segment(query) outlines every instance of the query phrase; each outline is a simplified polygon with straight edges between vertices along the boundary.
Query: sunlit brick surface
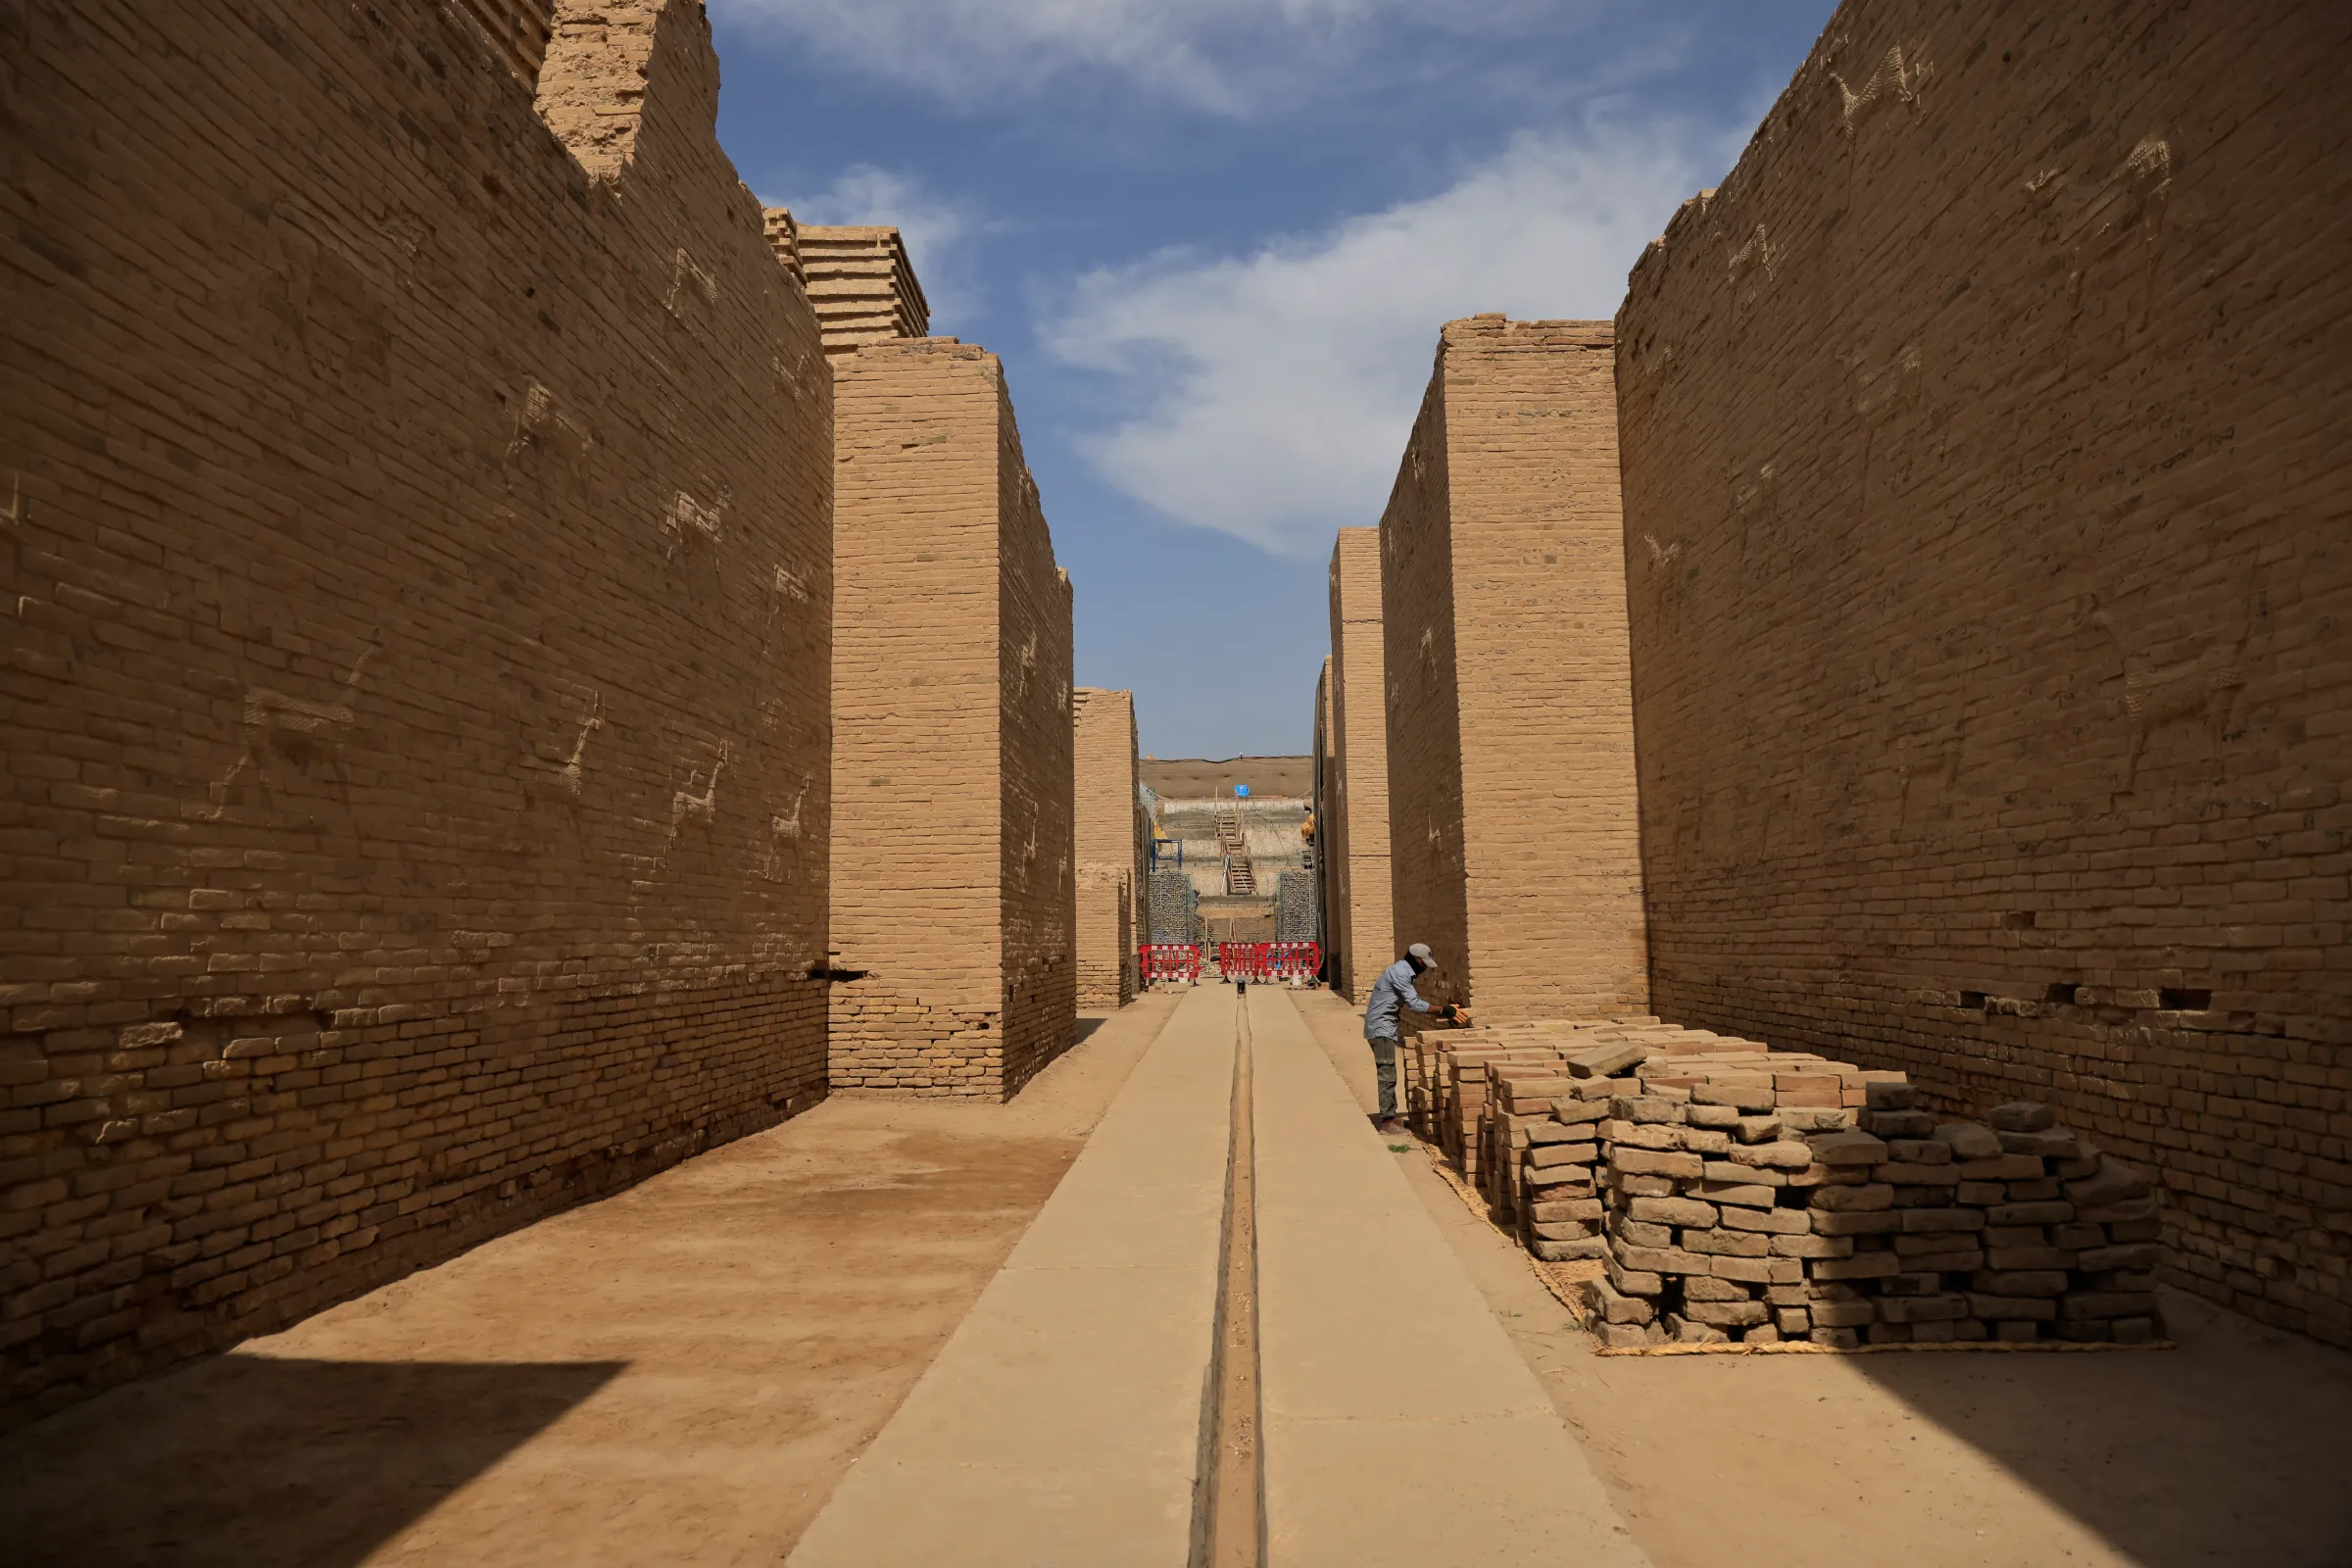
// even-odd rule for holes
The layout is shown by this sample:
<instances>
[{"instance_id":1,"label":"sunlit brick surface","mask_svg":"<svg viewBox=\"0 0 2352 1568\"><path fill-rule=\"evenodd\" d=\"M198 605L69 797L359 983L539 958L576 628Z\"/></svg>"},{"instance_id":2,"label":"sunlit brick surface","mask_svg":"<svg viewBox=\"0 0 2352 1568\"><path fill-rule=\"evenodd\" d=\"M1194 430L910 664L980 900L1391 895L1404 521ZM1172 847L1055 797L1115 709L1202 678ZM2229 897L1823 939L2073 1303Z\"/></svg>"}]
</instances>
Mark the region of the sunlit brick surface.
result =
<instances>
[{"instance_id":1,"label":"sunlit brick surface","mask_svg":"<svg viewBox=\"0 0 2352 1568\"><path fill-rule=\"evenodd\" d=\"M1116 1007L1132 1000L1138 987L1136 933L1147 925L1139 898L1146 877L1146 826L1138 800L1137 732L1132 692L1080 687L1074 695L1075 848L1078 882L1078 1004L1090 1007Z\"/></svg>"},{"instance_id":2,"label":"sunlit brick surface","mask_svg":"<svg viewBox=\"0 0 2352 1568\"><path fill-rule=\"evenodd\" d=\"M1324 849L1331 860L1329 925L1334 952L1333 986L1343 995L1360 1002L1377 974L1398 955L1391 918L1389 769L1384 692L1379 531L1375 528L1339 529L1329 572L1331 632L1330 700L1332 750L1329 819L1324 826Z\"/></svg>"},{"instance_id":3,"label":"sunlit brick surface","mask_svg":"<svg viewBox=\"0 0 2352 1568\"><path fill-rule=\"evenodd\" d=\"M1073 1041L1075 1001L1071 603L1021 451L1000 362L980 348L940 339L874 343L835 360L838 467L832 910L831 1084L920 1095L1008 1096Z\"/></svg>"},{"instance_id":4,"label":"sunlit brick surface","mask_svg":"<svg viewBox=\"0 0 2352 1568\"><path fill-rule=\"evenodd\" d=\"M1441 959L1423 994L1471 1004L1494 1020L1609 1012L1645 1005L1646 986L1609 323L1475 318L1445 326L1435 371L1380 529L1396 943L1428 942Z\"/></svg>"}]
</instances>

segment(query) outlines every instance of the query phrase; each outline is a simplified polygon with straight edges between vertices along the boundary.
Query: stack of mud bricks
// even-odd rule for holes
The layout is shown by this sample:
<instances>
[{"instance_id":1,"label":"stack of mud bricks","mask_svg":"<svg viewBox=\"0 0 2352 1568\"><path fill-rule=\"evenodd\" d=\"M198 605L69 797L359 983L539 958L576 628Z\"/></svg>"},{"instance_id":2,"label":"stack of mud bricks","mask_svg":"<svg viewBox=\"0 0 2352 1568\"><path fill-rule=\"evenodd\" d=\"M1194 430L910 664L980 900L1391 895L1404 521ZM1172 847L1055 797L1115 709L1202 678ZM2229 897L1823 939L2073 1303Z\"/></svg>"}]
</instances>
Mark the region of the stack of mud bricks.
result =
<instances>
[{"instance_id":1,"label":"stack of mud bricks","mask_svg":"<svg viewBox=\"0 0 2352 1568\"><path fill-rule=\"evenodd\" d=\"M1722 1038L1685 1043L1623 1038L1567 1054L1573 1084L1554 1113L1566 1130L1597 1120L1606 1243L1603 1274L1585 1285L1604 1345L1776 1341L1800 1334L1825 1347L2037 1340L2147 1344L2162 1336L2152 1273L2160 1261L2158 1206L2147 1179L2056 1124L2048 1105L2022 1102L1994 1108L1989 1125L1932 1114L1902 1076Z\"/></svg>"},{"instance_id":2,"label":"stack of mud bricks","mask_svg":"<svg viewBox=\"0 0 2352 1568\"><path fill-rule=\"evenodd\" d=\"M1621 1015L1607 1020L1527 1023L1417 1034L1404 1074L1408 1107L1418 1113L1425 1098L1433 1105L1441 1147L1486 1199L1496 1221L1514 1228L1538 1256L1554 1261L1598 1257L1594 1174L1598 1116L1554 1108L1579 1087L1567 1064L1567 1052L1591 1044L1591 1030L1608 1030L1605 1039L1661 1026L1653 1016ZM1424 1085L1443 1085L1434 1096Z\"/></svg>"},{"instance_id":3,"label":"stack of mud bricks","mask_svg":"<svg viewBox=\"0 0 2352 1568\"><path fill-rule=\"evenodd\" d=\"M1430 944L1441 963L1420 985L1431 1000L1468 1004L1495 1018L1596 1016L1646 1010L1648 986L1623 564L1613 330L1607 321L1510 321L1496 315L1446 323L1427 392L1380 526L1394 939Z\"/></svg>"},{"instance_id":4,"label":"stack of mud bricks","mask_svg":"<svg viewBox=\"0 0 2352 1568\"><path fill-rule=\"evenodd\" d=\"M1329 665L1330 762L1318 853L1329 862L1327 923L1331 984L1339 994L1362 1004L1379 973L1400 955L1392 916L1389 782L1380 536L1376 528L1340 529L1329 567L1331 656Z\"/></svg>"},{"instance_id":5,"label":"stack of mud bricks","mask_svg":"<svg viewBox=\"0 0 2352 1568\"><path fill-rule=\"evenodd\" d=\"M10 302L0 313L0 575L11 611L5 739L11 917L0 928L0 1251L1 1422L263 1332L805 1108L822 1099L833 475L831 387L812 309L712 134L719 74L701 7L687 0L173 6L89 0L5 18Z\"/></svg>"},{"instance_id":6,"label":"stack of mud bricks","mask_svg":"<svg viewBox=\"0 0 2352 1568\"><path fill-rule=\"evenodd\" d=\"M2055 8L2033 0L1846 0L1721 186L1690 200L1635 269L1617 324L1624 506L1654 1003L1669 1017L1905 1069L1957 1106L2038 1099L2165 1185L2169 1279L2274 1325L2352 1346L2352 667L2340 641L2352 618L2352 380L2341 374L2352 178L2352 36L2341 6Z\"/></svg>"},{"instance_id":7,"label":"stack of mud bricks","mask_svg":"<svg viewBox=\"0 0 2352 1568\"><path fill-rule=\"evenodd\" d=\"M1549 1113L1551 1097L1567 1091L1570 1081L1559 1041L1563 1034L1596 1024L1540 1022L1416 1032L1406 1044L1399 1072L1405 1107L1419 1132L1437 1142L1448 1158L1506 1213L1511 1208L1511 1189L1495 1187L1497 1177L1528 1145L1528 1125ZM1628 1017L1609 1024L1656 1024L1655 1018Z\"/></svg>"},{"instance_id":8,"label":"stack of mud bricks","mask_svg":"<svg viewBox=\"0 0 2352 1568\"><path fill-rule=\"evenodd\" d=\"M833 1087L907 1095L1008 1097L1074 1041L1077 974L1071 596L1024 460L1001 362L952 338L871 340L860 316L848 342L831 342L836 416L834 716L829 1068Z\"/></svg>"},{"instance_id":9,"label":"stack of mud bricks","mask_svg":"<svg viewBox=\"0 0 2352 1568\"><path fill-rule=\"evenodd\" d=\"M1132 1000L1138 988L1137 933L1142 927L1138 898L1145 875L1147 828L1139 807L1137 729L1131 691L1078 688L1073 697L1074 754L1074 803L1077 915L1077 1004L1085 1007L1118 1007Z\"/></svg>"}]
</instances>

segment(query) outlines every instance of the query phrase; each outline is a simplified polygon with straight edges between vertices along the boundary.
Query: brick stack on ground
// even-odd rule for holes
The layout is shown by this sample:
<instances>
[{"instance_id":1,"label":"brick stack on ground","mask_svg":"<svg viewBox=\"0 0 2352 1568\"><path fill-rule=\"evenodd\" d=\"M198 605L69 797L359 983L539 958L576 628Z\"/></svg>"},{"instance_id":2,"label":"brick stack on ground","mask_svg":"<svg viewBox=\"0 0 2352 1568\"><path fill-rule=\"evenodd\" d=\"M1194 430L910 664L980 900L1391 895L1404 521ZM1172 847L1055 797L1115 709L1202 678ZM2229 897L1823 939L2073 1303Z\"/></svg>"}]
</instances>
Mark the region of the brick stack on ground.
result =
<instances>
[{"instance_id":1,"label":"brick stack on ground","mask_svg":"<svg viewBox=\"0 0 2352 1568\"><path fill-rule=\"evenodd\" d=\"M2162 1219L2148 1179L2061 1126L2046 1103L1997 1106L1988 1124L1935 1115L1901 1075L1634 1016L1420 1035L1415 1053L1424 1079L1455 1087L1437 1103L1448 1154L1539 1259L1579 1262L1595 1334L1610 1348L1802 1339L1824 1347L1978 1342L2154 1343L2164 1331L2154 1293Z\"/></svg>"},{"instance_id":2,"label":"brick stack on ground","mask_svg":"<svg viewBox=\"0 0 2352 1568\"><path fill-rule=\"evenodd\" d=\"M1074 852L1076 867L1077 1003L1084 1007L1118 1007L1132 1000L1139 987L1137 945L1147 915L1140 898L1146 873L1148 825L1139 801L1138 746L1133 693L1122 690L1078 688L1073 695L1074 758Z\"/></svg>"},{"instance_id":3,"label":"brick stack on ground","mask_svg":"<svg viewBox=\"0 0 2352 1568\"><path fill-rule=\"evenodd\" d=\"M1076 970L1071 599L1022 452L1002 367L994 355L952 338L873 339L867 311L833 349L837 452L829 1069L832 1088L922 1096L1008 1097L1075 1041Z\"/></svg>"}]
</instances>

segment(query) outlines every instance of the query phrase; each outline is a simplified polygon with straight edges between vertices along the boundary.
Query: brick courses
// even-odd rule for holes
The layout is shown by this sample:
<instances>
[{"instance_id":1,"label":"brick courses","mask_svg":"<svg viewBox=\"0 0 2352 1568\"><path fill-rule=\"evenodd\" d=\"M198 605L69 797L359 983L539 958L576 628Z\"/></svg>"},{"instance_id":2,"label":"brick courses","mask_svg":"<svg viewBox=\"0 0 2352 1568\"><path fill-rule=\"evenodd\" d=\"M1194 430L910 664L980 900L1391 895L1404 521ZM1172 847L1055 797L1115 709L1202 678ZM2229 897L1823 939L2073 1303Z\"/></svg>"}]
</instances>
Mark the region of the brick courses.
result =
<instances>
[{"instance_id":1,"label":"brick courses","mask_svg":"<svg viewBox=\"0 0 2352 1568\"><path fill-rule=\"evenodd\" d=\"M832 887L831 1085L923 1095L1008 1096L1073 1041L1076 987L1070 600L1021 451L1000 362L980 347L931 339L871 343L834 360L837 444Z\"/></svg>"},{"instance_id":2,"label":"brick courses","mask_svg":"<svg viewBox=\"0 0 2352 1568\"><path fill-rule=\"evenodd\" d=\"M1074 694L1075 846L1079 898L1077 924L1077 1004L1090 1007L1122 1007L1138 990L1136 944L1148 920L1139 900L1147 868L1147 824L1140 806L1137 732L1132 692L1081 687Z\"/></svg>"},{"instance_id":3,"label":"brick courses","mask_svg":"<svg viewBox=\"0 0 2352 1568\"><path fill-rule=\"evenodd\" d=\"M809 304L763 243L760 213L713 140L717 70L700 7L634 0L559 7L535 109L527 56L423 0L178 8L94 0L6 13L6 308L0 308L0 556L8 591L6 1036L0 1043L0 1333L11 1420L290 1320L805 1107L824 1093L823 988L830 593L830 387Z\"/></svg>"},{"instance_id":4,"label":"brick courses","mask_svg":"<svg viewBox=\"0 0 2352 1568\"><path fill-rule=\"evenodd\" d=\"M1436 368L1380 529L1395 938L1431 944L1441 957L1423 995L1474 1004L1494 1020L1640 1009L1647 995L1625 609L1610 323L1475 318L1444 327Z\"/></svg>"},{"instance_id":5,"label":"brick courses","mask_svg":"<svg viewBox=\"0 0 2352 1568\"><path fill-rule=\"evenodd\" d=\"M2352 559L2342 429L2352 410L2347 357L2346 121L2337 84L2352 74L2352 18L2338 9L1873 2L1844 4L1723 187L1690 202L1635 271L1619 324L1625 508L1656 1007L1668 1016L1906 1070L1946 1110L2044 1099L2121 1156L2162 1171L2175 1280L2273 1323L2352 1344Z\"/></svg>"},{"instance_id":6,"label":"brick courses","mask_svg":"<svg viewBox=\"0 0 2352 1568\"><path fill-rule=\"evenodd\" d=\"M1339 529L1329 572L1332 656L1329 662L1332 783L1322 844L1331 863L1328 927L1334 951L1331 985L1342 995L1362 1002L1373 980L1399 953L1391 918L1390 816L1379 531L1373 528Z\"/></svg>"},{"instance_id":7,"label":"brick courses","mask_svg":"<svg viewBox=\"0 0 2352 1568\"><path fill-rule=\"evenodd\" d=\"M1333 658L1326 657L1319 670L1315 690L1312 727L1310 808L1315 828L1312 858L1317 917L1314 939L1322 945L1325 955L1324 979L1336 989L1338 968L1334 934L1339 884L1332 824L1337 815L1338 777Z\"/></svg>"},{"instance_id":8,"label":"brick courses","mask_svg":"<svg viewBox=\"0 0 2352 1568\"><path fill-rule=\"evenodd\" d=\"M899 229L881 225L834 226L795 224L794 251L821 324L827 354L835 358L854 352L864 343L927 337L929 330L928 307Z\"/></svg>"}]
</instances>

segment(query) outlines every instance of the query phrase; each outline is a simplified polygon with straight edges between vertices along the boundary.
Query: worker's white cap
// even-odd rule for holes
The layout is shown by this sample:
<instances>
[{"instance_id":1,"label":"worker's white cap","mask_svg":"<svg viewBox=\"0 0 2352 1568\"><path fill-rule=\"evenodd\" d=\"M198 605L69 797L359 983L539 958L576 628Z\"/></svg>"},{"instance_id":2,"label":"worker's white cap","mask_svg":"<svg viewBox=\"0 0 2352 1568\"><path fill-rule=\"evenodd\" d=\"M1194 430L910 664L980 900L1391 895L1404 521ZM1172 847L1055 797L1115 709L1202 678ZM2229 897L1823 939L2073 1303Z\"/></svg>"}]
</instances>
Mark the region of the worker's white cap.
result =
<instances>
[{"instance_id":1,"label":"worker's white cap","mask_svg":"<svg viewBox=\"0 0 2352 1568\"><path fill-rule=\"evenodd\" d=\"M1418 960L1426 967L1435 968L1437 964L1431 950L1426 944L1417 943L1409 946L1407 951L1408 956Z\"/></svg>"}]
</instances>

